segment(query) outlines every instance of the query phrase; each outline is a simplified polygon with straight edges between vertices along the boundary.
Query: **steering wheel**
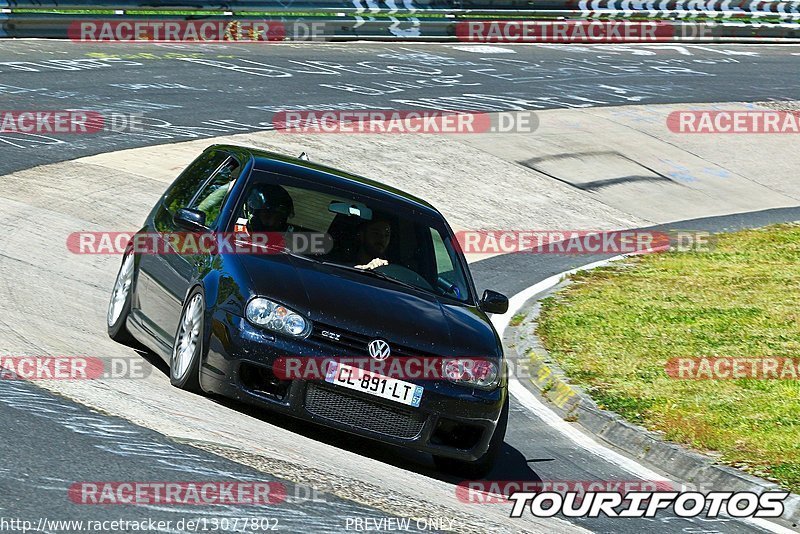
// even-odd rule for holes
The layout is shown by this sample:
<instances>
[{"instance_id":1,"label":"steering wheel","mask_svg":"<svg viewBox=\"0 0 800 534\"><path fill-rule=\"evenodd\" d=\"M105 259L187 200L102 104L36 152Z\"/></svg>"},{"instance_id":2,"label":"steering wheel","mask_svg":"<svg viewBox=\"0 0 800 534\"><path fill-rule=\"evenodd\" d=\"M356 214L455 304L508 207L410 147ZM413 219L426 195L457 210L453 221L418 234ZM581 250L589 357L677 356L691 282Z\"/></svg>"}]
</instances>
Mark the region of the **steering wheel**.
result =
<instances>
[{"instance_id":1,"label":"steering wheel","mask_svg":"<svg viewBox=\"0 0 800 534\"><path fill-rule=\"evenodd\" d=\"M430 283L416 272L404 266L395 264L390 264L378 267L374 269L376 271L401 281L426 289L433 290L433 288Z\"/></svg>"}]
</instances>

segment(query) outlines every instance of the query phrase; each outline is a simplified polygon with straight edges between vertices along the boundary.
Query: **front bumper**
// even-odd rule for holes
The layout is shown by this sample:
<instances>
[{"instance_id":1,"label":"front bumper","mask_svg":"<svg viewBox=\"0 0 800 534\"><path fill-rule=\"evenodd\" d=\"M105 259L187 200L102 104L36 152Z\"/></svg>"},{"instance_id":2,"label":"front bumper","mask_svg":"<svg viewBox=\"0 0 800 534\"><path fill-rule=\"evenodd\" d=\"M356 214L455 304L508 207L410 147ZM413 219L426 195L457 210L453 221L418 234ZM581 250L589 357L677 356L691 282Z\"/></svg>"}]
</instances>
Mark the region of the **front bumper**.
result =
<instances>
[{"instance_id":1,"label":"front bumper","mask_svg":"<svg viewBox=\"0 0 800 534\"><path fill-rule=\"evenodd\" d=\"M491 392L456 385L444 380L406 380L425 387L419 407L415 408L368 394L327 383L323 380L277 380L271 371L276 360L287 357L326 358L337 356L336 348L312 339L292 340L253 326L243 318L227 312L216 312L212 318L209 350L201 368L201 385L204 390L357 435L441 456L470 461L479 459L487 450L507 394L505 381Z\"/></svg>"}]
</instances>

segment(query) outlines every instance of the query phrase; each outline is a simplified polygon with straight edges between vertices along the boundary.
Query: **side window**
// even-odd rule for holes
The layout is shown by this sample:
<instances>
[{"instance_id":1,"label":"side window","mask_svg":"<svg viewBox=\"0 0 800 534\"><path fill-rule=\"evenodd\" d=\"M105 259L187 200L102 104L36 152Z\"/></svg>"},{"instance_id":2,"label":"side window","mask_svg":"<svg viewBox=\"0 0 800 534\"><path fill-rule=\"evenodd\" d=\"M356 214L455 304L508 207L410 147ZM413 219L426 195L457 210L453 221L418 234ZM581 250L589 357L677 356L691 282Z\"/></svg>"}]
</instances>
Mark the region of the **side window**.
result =
<instances>
[{"instance_id":1,"label":"side window","mask_svg":"<svg viewBox=\"0 0 800 534\"><path fill-rule=\"evenodd\" d=\"M455 268L454 250L443 240L441 235L435 228L430 228L431 237L436 264L437 275L440 285L445 286L449 294L461 300L465 298L467 294L466 283L462 275L461 270Z\"/></svg>"},{"instance_id":2,"label":"side window","mask_svg":"<svg viewBox=\"0 0 800 534\"><path fill-rule=\"evenodd\" d=\"M210 228L214 228L220 213L221 208L228 193L232 187L241 170L241 165L232 157L227 159L212 177L205 184L202 189L193 200L191 207L204 212L206 216L206 225Z\"/></svg>"},{"instance_id":3,"label":"side window","mask_svg":"<svg viewBox=\"0 0 800 534\"><path fill-rule=\"evenodd\" d=\"M198 190L212 174L226 159L227 155L217 150L204 153L191 163L169 188L165 194L163 203L167 210L173 215L181 208L188 207Z\"/></svg>"}]
</instances>

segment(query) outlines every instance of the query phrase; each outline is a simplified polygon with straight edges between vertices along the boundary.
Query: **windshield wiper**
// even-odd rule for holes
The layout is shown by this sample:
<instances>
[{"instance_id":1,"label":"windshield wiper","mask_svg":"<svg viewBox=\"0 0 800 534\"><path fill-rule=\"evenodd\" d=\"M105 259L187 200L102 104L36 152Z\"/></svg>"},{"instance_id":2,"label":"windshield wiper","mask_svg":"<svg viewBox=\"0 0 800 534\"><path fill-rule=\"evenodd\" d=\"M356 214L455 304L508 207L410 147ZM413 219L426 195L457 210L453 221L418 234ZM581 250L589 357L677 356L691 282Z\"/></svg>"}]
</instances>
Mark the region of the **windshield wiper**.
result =
<instances>
[{"instance_id":1,"label":"windshield wiper","mask_svg":"<svg viewBox=\"0 0 800 534\"><path fill-rule=\"evenodd\" d=\"M425 291L425 288L406 282L376 271L368 269L362 269L347 265L328 261L320 261L321 264L363 274L384 280L389 281L408 288Z\"/></svg>"},{"instance_id":2,"label":"windshield wiper","mask_svg":"<svg viewBox=\"0 0 800 534\"><path fill-rule=\"evenodd\" d=\"M257 245L248 240L237 240L237 244L240 242L254 247L256 246L268 251L267 254L285 254L297 258L318 263L323 263L322 261L313 256L300 254L293 251L289 248L285 246L267 245L259 244Z\"/></svg>"}]
</instances>

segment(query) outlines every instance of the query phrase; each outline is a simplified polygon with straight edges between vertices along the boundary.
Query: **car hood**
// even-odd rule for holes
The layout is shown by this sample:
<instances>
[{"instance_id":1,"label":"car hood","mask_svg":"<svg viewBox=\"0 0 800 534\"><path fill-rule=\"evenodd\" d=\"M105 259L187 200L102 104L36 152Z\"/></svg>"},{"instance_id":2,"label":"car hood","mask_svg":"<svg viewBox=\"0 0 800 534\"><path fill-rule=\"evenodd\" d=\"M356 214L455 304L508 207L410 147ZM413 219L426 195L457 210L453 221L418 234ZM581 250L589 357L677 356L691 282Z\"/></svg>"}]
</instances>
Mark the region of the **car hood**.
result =
<instances>
[{"instance_id":1,"label":"car hood","mask_svg":"<svg viewBox=\"0 0 800 534\"><path fill-rule=\"evenodd\" d=\"M423 352L445 356L472 356L495 357L500 355L498 339L485 314L473 306L451 304L423 291L416 291L391 282L284 254L268 256L239 256L251 281L252 294L267 297L283 304L303 314L319 327L326 326L372 338L382 338L389 342Z\"/></svg>"}]
</instances>

